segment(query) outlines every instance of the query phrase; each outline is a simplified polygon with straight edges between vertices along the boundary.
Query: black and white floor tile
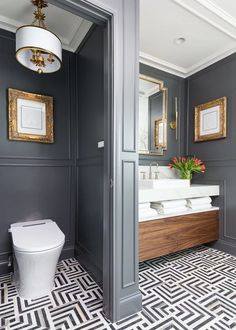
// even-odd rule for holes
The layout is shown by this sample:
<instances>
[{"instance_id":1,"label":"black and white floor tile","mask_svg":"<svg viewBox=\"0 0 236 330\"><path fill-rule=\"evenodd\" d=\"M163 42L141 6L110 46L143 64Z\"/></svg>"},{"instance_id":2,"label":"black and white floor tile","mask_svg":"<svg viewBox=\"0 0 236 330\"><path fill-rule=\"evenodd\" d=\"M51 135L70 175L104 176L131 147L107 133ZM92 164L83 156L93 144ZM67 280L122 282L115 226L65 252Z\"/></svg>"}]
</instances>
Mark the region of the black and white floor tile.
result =
<instances>
[{"instance_id":1,"label":"black and white floor tile","mask_svg":"<svg viewBox=\"0 0 236 330\"><path fill-rule=\"evenodd\" d=\"M55 280L55 288L51 294L40 299L24 300L18 296L10 274L0 277L0 330L11 330L107 330L181 330L236 330L236 258L228 254L206 247L196 248L154 259L140 264L140 287L143 297L143 310L133 316L113 324L106 320L102 310L102 292L99 286L93 281L91 277L81 266L76 259L67 259L59 263Z\"/></svg>"}]
</instances>

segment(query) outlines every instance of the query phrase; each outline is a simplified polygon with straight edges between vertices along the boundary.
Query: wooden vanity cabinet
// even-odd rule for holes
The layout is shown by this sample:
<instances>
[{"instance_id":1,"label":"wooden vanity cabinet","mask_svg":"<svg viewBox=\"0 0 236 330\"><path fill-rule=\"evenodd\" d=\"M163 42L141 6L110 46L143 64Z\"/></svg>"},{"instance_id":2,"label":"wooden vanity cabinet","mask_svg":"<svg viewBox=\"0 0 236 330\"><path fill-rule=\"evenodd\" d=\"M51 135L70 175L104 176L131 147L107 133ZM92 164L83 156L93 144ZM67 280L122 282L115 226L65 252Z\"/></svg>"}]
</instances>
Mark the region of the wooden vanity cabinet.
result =
<instances>
[{"instance_id":1,"label":"wooden vanity cabinet","mask_svg":"<svg viewBox=\"0 0 236 330\"><path fill-rule=\"evenodd\" d=\"M142 261L165 255L170 253L179 251L213 241L218 240L219 236L219 210L213 210L215 211L201 212L185 215L177 216L154 220L139 222L139 261Z\"/></svg>"}]
</instances>

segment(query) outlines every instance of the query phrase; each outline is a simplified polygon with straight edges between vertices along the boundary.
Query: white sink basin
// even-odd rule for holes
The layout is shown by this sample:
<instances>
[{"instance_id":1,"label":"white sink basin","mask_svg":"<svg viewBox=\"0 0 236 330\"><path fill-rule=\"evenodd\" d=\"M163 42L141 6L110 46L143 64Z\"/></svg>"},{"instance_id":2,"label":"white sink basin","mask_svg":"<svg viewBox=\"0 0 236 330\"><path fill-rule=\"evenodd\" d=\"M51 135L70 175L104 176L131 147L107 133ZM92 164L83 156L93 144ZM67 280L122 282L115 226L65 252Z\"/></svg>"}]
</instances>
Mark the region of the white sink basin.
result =
<instances>
[{"instance_id":1,"label":"white sink basin","mask_svg":"<svg viewBox=\"0 0 236 330\"><path fill-rule=\"evenodd\" d=\"M177 179L158 179L154 180L150 179L145 179L143 180L139 180L139 189L166 189L182 187L188 187L190 186L190 182L189 180Z\"/></svg>"}]
</instances>

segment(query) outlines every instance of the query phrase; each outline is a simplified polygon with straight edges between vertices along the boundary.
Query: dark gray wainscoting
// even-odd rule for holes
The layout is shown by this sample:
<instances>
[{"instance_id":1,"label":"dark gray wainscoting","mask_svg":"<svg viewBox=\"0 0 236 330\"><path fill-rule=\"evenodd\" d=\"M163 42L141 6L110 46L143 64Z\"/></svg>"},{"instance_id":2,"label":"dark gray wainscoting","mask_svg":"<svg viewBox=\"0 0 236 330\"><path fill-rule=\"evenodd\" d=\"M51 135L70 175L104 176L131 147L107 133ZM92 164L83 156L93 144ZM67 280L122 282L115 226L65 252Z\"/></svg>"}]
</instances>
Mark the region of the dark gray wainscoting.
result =
<instances>
[{"instance_id":1,"label":"dark gray wainscoting","mask_svg":"<svg viewBox=\"0 0 236 330\"><path fill-rule=\"evenodd\" d=\"M184 153L185 139L185 135L184 137L186 119L185 116L186 115L185 108L185 80L177 76L173 75L152 67L140 63L140 73L160 80L164 81L164 86L168 88L168 98L167 137L167 150L165 151L163 156L153 156L139 155L139 165L149 165L151 161L157 161L159 165L167 165L172 157L176 155L181 155ZM175 120L175 97L179 98L178 99L178 110L179 114L178 123L178 138L176 141L176 131L171 129L169 126L170 121Z\"/></svg>"},{"instance_id":2,"label":"dark gray wainscoting","mask_svg":"<svg viewBox=\"0 0 236 330\"><path fill-rule=\"evenodd\" d=\"M219 249L236 255L236 205L235 201L236 191L236 150L235 146L236 138L236 132L235 128L236 118L236 95L235 91L236 81L236 55L234 54L192 76L187 79L188 93L188 105L187 109L188 123L187 131L186 148L188 154L194 154L201 158L206 163L207 169L206 174L194 178L198 181L206 183L209 182L220 184L221 190L220 197L215 200L215 204L220 205L221 209L220 226L220 240L216 242L213 246ZM223 96L227 96L227 138L219 140L197 143L193 143L194 125L194 106Z\"/></svg>"},{"instance_id":3,"label":"dark gray wainscoting","mask_svg":"<svg viewBox=\"0 0 236 330\"><path fill-rule=\"evenodd\" d=\"M15 222L47 218L52 219L56 222L65 234L67 240L61 257L70 257L74 255L74 233L75 211L75 152L74 148L75 142L74 125L75 119L75 99L73 93L75 78L75 55L63 50L63 62L62 69L56 73L46 75L39 75L21 66L15 59L15 41L14 34L0 29L0 41L1 45L0 60L1 83L0 88L0 198L1 220L0 243L0 273L8 272L8 257L12 252L11 239L8 229L11 223ZM7 118L8 108L7 90L9 87L25 91L52 96L54 100L54 120L55 142L51 144L15 141L8 140L8 122Z\"/></svg>"}]
</instances>

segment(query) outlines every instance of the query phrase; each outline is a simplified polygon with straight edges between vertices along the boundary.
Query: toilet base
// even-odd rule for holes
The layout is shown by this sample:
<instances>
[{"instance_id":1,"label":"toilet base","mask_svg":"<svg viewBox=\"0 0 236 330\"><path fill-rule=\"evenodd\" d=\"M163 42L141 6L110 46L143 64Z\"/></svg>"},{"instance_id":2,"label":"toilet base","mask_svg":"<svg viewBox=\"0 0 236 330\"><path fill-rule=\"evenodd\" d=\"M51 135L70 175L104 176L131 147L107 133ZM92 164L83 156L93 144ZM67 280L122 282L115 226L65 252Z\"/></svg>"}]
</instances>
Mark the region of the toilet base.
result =
<instances>
[{"instance_id":1,"label":"toilet base","mask_svg":"<svg viewBox=\"0 0 236 330\"><path fill-rule=\"evenodd\" d=\"M53 249L45 251L32 253L22 252L15 250L14 253L14 280L19 296L26 299L33 299L40 298L49 294L52 290L54 286L54 281L56 269L60 254L62 250L64 243L63 244Z\"/></svg>"}]
</instances>

